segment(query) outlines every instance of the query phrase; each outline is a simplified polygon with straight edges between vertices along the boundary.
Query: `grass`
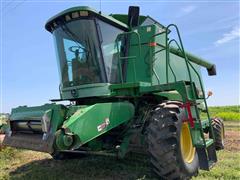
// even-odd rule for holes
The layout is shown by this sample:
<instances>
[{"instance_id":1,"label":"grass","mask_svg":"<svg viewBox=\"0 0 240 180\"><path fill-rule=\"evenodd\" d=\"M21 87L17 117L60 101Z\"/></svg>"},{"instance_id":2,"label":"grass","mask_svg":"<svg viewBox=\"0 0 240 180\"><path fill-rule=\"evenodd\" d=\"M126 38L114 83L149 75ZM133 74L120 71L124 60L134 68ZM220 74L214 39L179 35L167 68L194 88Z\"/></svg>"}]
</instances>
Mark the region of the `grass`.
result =
<instances>
[{"instance_id":1,"label":"grass","mask_svg":"<svg viewBox=\"0 0 240 180\"><path fill-rule=\"evenodd\" d=\"M216 114L220 112L231 112L240 113L240 109L239 109L240 107L237 105L233 105L235 106L213 106L209 107L210 110L212 114Z\"/></svg>"},{"instance_id":2,"label":"grass","mask_svg":"<svg viewBox=\"0 0 240 180\"><path fill-rule=\"evenodd\" d=\"M214 106L216 107L212 106L214 107L209 107L210 116L213 117L217 117L221 118L225 121L240 121L240 107L238 106ZM203 118L206 118L207 117L206 113L203 113L201 114Z\"/></svg>"},{"instance_id":3,"label":"grass","mask_svg":"<svg viewBox=\"0 0 240 180\"><path fill-rule=\"evenodd\" d=\"M225 150L223 151L219 151L217 154L219 159L217 165L210 171L200 171L199 176L192 179L199 180L204 180L209 179L207 180L224 179L231 180L236 179L236 180L240 179L240 154L237 152L233 152Z\"/></svg>"},{"instance_id":4,"label":"grass","mask_svg":"<svg viewBox=\"0 0 240 180\"><path fill-rule=\"evenodd\" d=\"M94 156L86 157L82 159L74 159L70 160L58 161L51 159L49 155L42 153L37 153L30 151L24 151L20 152L16 152L14 160L10 157L9 160L5 160L0 163L2 165L0 169L0 179L32 179L36 180L47 179L84 179L88 180L97 179L137 179L142 178L148 174L148 166L145 160L140 156L132 156L127 158L123 160L117 160L116 158L99 156Z\"/></svg>"},{"instance_id":5,"label":"grass","mask_svg":"<svg viewBox=\"0 0 240 180\"><path fill-rule=\"evenodd\" d=\"M220 117L221 118L225 121L240 121L240 113L230 112L219 112L221 113L217 113L216 116L216 117Z\"/></svg>"},{"instance_id":6,"label":"grass","mask_svg":"<svg viewBox=\"0 0 240 180\"><path fill-rule=\"evenodd\" d=\"M97 179L150 179L149 169L147 164L141 156L137 157L129 157L124 160L117 160L113 158L107 157L88 157L81 160L66 160L59 162L51 159L46 155L42 153L37 155L45 157L44 159L39 160L29 161L29 159L34 153L29 151L25 151L23 152L18 152L19 154L15 155L16 160L13 161L13 158L10 158L9 161L4 160L4 164L0 163L1 164L0 171L0 179L32 179L36 180L47 179L84 179L88 180ZM200 171L198 177L192 179L198 180L205 179L211 180L216 179L240 179L240 167L237 165L240 161L240 154L235 152L235 153L228 151L219 151L218 154L219 160L217 165L210 171Z\"/></svg>"},{"instance_id":7,"label":"grass","mask_svg":"<svg viewBox=\"0 0 240 180\"><path fill-rule=\"evenodd\" d=\"M146 160L141 156L131 156L126 159L122 160L116 160L115 158L107 157L102 157L98 156L88 157L81 159L58 161L53 160L47 155L43 153L37 153L37 156L39 156L39 160L36 160L36 153L31 151L25 151L19 152L15 150L11 150L10 154L14 151L14 156L10 156L6 159L0 158L0 179L32 179L36 180L47 179L87 179L85 180L99 179L150 179L149 168ZM240 178L240 168L238 164L240 163L240 154L236 152L224 151L220 151L218 154L219 160L217 165L210 171L200 171L198 177L192 179L198 180L205 179L211 180L216 179L226 179L231 180Z\"/></svg>"}]
</instances>

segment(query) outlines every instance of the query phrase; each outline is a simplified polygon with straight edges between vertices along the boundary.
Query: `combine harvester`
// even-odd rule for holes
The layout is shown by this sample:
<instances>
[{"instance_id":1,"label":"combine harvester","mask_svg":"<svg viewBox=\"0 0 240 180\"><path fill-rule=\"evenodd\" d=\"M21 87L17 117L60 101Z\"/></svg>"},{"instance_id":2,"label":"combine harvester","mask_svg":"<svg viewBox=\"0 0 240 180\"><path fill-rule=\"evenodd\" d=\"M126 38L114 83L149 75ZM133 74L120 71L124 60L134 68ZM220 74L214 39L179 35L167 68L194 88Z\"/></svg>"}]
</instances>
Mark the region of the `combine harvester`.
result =
<instances>
[{"instance_id":1,"label":"combine harvester","mask_svg":"<svg viewBox=\"0 0 240 180\"><path fill-rule=\"evenodd\" d=\"M200 69L202 67L206 68L209 75L216 75L215 65L185 51L177 26L172 24L165 27L151 17L139 15L139 7L130 6L128 14L111 14L107 16L88 7L76 7L68 9L51 18L46 24L45 29L53 34L57 55L58 66L60 74L60 99L51 100L55 102L66 100L70 101L69 106L53 103L35 107L22 106L12 109L10 117L10 130L3 141L5 145L50 153L54 159L62 159L73 153L114 156L123 159L128 152L146 153L151 163L152 170L158 178L171 179L187 179L197 175L199 169L208 170L217 162L216 150L223 148L224 127L221 120L216 118L210 119ZM200 111L206 111L207 119L200 119ZM177 39L170 39L171 32L177 34Z\"/></svg>"}]
</instances>

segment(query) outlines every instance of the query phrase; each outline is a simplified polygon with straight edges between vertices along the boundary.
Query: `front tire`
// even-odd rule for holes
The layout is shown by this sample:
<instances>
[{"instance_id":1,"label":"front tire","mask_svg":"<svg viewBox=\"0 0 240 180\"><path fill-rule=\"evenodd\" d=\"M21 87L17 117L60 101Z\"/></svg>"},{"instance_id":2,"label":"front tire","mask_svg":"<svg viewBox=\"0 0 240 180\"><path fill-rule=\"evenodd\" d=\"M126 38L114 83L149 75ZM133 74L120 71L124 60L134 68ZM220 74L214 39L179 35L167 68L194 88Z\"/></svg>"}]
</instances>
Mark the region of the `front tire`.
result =
<instances>
[{"instance_id":1,"label":"front tire","mask_svg":"<svg viewBox=\"0 0 240 180\"><path fill-rule=\"evenodd\" d=\"M224 144L225 132L224 127L223 120L219 118L213 118L211 122L215 139L215 148L216 150L220 150L224 149Z\"/></svg>"},{"instance_id":2,"label":"front tire","mask_svg":"<svg viewBox=\"0 0 240 180\"><path fill-rule=\"evenodd\" d=\"M190 178L195 175L197 175L199 166L198 156L196 151L192 144L191 135L189 129L188 123L181 121L185 118L185 114L179 106L181 106L180 102L173 101L169 101L159 105L153 109L149 118L149 124L147 130L147 137L148 151L150 156L150 160L152 167L153 172L160 178L165 179L186 179Z\"/></svg>"}]
</instances>

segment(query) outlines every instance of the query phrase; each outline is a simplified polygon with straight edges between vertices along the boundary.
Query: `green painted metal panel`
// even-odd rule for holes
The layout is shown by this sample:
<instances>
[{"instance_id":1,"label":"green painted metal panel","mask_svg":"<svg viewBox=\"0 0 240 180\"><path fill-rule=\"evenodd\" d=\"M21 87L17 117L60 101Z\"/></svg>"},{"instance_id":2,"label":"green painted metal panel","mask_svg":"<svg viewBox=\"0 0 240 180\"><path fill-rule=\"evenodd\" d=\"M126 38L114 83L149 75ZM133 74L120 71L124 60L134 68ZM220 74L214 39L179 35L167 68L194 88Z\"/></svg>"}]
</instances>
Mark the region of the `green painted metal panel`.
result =
<instances>
[{"instance_id":1,"label":"green painted metal panel","mask_svg":"<svg viewBox=\"0 0 240 180\"><path fill-rule=\"evenodd\" d=\"M89 84L77 86L67 88L63 88L60 92L61 92L61 98L64 99L73 99L85 97L89 97L96 96L94 97L101 96L108 96L112 93L111 92L109 89L109 85L111 84L105 83L98 83L94 84ZM71 93L74 91L75 91L75 93Z\"/></svg>"},{"instance_id":2,"label":"green painted metal panel","mask_svg":"<svg viewBox=\"0 0 240 180\"><path fill-rule=\"evenodd\" d=\"M170 53L170 65L172 69L172 72L169 66L168 69L169 83L175 82L175 81L174 74L176 78L176 81L190 81L186 64L184 57L178 56L172 53ZM158 47L156 47L154 51L158 51L161 50L163 51L159 52L157 56L153 57L155 58L153 65L153 67L156 73L156 75L153 74L152 79L154 85L159 83L160 80L160 84L165 84L167 83L166 72L166 50L162 50L164 48ZM196 73L195 73L193 69L190 69L191 77L192 75L192 80L200 92L201 88L199 80ZM196 69L201 77L200 66L194 63L191 63L195 69ZM157 74L158 78L156 76Z\"/></svg>"},{"instance_id":3,"label":"green painted metal panel","mask_svg":"<svg viewBox=\"0 0 240 180\"><path fill-rule=\"evenodd\" d=\"M151 41L153 42L157 42L157 45L152 47L151 51L152 55L150 58L152 59L153 72L152 73L152 80L153 84L167 84L166 69L168 69L168 82L182 81L190 81L189 76L185 60L183 56L178 54L176 54L170 51L169 56L169 65L167 68L166 63L166 47L165 42L166 38L166 34L167 33L163 32L157 36L153 37ZM199 88L200 86L199 81L197 76L195 72L191 69L190 70L191 74L193 77L193 82L195 82L196 83ZM191 63L198 73L200 73L200 66L194 63ZM172 49L176 49L174 48L169 48Z\"/></svg>"},{"instance_id":4,"label":"green painted metal panel","mask_svg":"<svg viewBox=\"0 0 240 180\"><path fill-rule=\"evenodd\" d=\"M66 120L63 126L64 129L67 129L67 132L71 132L73 135L77 136L80 140L81 144L84 144L101 135L107 132L113 128L116 127L121 124L130 120L134 115L134 107L131 103L127 102L116 102L112 103L100 103L85 107L79 106L78 105L78 110L70 117Z\"/></svg>"},{"instance_id":5,"label":"green painted metal panel","mask_svg":"<svg viewBox=\"0 0 240 180\"><path fill-rule=\"evenodd\" d=\"M170 100L178 101L182 101L182 98L180 94L176 91L167 91L165 92L155 93L155 95L165 97Z\"/></svg>"},{"instance_id":6,"label":"green painted metal panel","mask_svg":"<svg viewBox=\"0 0 240 180\"><path fill-rule=\"evenodd\" d=\"M135 34L131 34L130 39L129 57L130 56L134 56L137 58L133 59L126 59L128 60L127 71L127 82L140 82L138 81L145 82L150 82L151 80L151 75L150 66L151 60L149 54L150 48L149 41L154 34L158 33L159 29L159 27L155 25L149 25L151 26L146 26L138 27L138 28L134 30L139 36L140 40L140 42L139 43L137 38L138 38ZM134 78L134 69L135 67L136 75L136 81Z\"/></svg>"},{"instance_id":7,"label":"green painted metal panel","mask_svg":"<svg viewBox=\"0 0 240 180\"><path fill-rule=\"evenodd\" d=\"M128 15L126 14L112 14L108 15L111 16L119 21L120 21L125 24L128 24ZM148 16L144 16L140 15L139 18L139 24L141 24L147 17Z\"/></svg>"}]
</instances>

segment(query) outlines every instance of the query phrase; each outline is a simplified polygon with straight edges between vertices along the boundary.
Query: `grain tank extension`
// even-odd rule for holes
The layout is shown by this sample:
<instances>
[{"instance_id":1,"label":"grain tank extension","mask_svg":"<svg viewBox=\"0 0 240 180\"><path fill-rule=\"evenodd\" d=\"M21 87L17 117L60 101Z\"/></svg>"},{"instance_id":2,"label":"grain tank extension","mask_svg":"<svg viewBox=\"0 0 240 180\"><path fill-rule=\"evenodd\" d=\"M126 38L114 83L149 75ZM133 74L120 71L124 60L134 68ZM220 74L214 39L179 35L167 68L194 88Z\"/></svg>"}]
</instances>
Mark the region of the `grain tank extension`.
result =
<instances>
[{"instance_id":1,"label":"grain tank extension","mask_svg":"<svg viewBox=\"0 0 240 180\"><path fill-rule=\"evenodd\" d=\"M224 133L222 121L216 118L212 120L209 116L200 68L205 68L210 76L216 75L215 65L201 58L195 56L185 51L177 25L172 24L164 26L149 16L139 15L139 7L129 7L129 14L116 14L104 15L88 7L81 6L68 9L49 19L44 28L54 36L60 80L59 90L61 98L52 100L52 103L34 107L21 106L13 109L9 118L10 122L10 128L4 140L5 145L49 153L57 160L68 156L72 153L115 156L123 159L128 152L144 153L148 157L155 175L167 179L184 179L197 175L199 169L209 170L217 161L216 150L223 148L223 141ZM200 107L203 103L206 116L206 120L200 117ZM64 105L59 102L69 100L69 105ZM171 38L172 33L178 34L176 39ZM211 125L218 123L217 127Z\"/></svg>"}]
</instances>

